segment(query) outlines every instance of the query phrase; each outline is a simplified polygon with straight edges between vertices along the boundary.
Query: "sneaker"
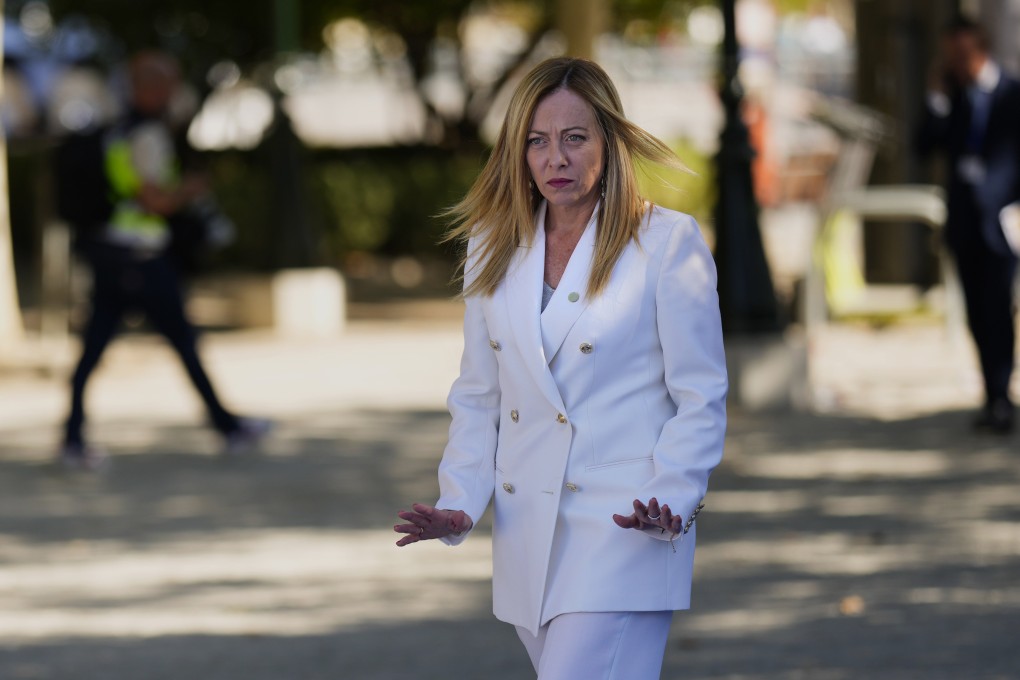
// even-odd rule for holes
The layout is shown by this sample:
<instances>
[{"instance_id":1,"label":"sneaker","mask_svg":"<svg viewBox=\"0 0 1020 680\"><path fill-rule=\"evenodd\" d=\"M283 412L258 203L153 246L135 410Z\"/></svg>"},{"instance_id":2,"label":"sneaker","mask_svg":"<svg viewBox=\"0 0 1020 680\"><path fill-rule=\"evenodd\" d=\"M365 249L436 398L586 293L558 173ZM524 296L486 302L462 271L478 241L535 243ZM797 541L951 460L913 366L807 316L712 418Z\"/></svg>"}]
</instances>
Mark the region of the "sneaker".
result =
<instances>
[{"instance_id":1,"label":"sneaker","mask_svg":"<svg viewBox=\"0 0 1020 680\"><path fill-rule=\"evenodd\" d=\"M61 465L67 470L79 472L98 472L108 466L108 459L105 453L100 449L82 444L66 443L61 447L58 458Z\"/></svg>"},{"instance_id":2,"label":"sneaker","mask_svg":"<svg viewBox=\"0 0 1020 680\"><path fill-rule=\"evenodd\" d=\"M272 431L274 424L271 420L260 418L239 418L237 429L225 435L223 452L228 455L241 454L257 448L264 438Z\"/></svg>"}]
</instances>

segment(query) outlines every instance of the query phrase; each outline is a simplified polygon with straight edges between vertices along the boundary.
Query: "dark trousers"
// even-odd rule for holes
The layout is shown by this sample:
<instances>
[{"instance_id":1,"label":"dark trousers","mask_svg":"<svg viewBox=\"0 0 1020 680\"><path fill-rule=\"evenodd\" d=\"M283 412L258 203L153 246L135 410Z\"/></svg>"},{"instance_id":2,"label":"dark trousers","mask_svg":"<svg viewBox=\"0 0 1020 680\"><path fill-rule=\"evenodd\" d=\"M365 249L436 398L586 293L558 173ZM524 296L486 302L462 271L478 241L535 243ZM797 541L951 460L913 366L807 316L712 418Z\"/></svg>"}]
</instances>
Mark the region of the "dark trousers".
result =
<instances>
[{"instance_id":1,"label":"dark trousers","mask_svg":"<svg viewBox=\"0 0 1020 680\"><path fill-rule=\"evenodd\" d=\"M970 238L952 245L965 298L969 327L978 350L985 386L987 402L1009 401L1009 385L1014 363L1014 349L1015 345L1013 289L1017 262L1015 257L994 252L979 238Z\"/></svg>"},{"instance_id":2,"label":"dark trousers","mask_svg":"<svg viewBox=\"0 0 1020 680\"><path fill-rule=\"evenodd\" d=\"M90 318L84 331L82 354L72 379L71 411L66 424L65 442L69 444L83 444L82 429L85 418L83 401L86 384L108 344L117 333L126 312L136 310L143 312L149 321L170 343L180 358L191 380L202 398L214 427L225 435L239 428L237 417L226 410L220 402L198 356L195 330L186 318L179 275L173 262L165 254L142 260L126 249L104 244L89 244L83 251L92 269L93 277Z\"/></svg>"}]
</instances>

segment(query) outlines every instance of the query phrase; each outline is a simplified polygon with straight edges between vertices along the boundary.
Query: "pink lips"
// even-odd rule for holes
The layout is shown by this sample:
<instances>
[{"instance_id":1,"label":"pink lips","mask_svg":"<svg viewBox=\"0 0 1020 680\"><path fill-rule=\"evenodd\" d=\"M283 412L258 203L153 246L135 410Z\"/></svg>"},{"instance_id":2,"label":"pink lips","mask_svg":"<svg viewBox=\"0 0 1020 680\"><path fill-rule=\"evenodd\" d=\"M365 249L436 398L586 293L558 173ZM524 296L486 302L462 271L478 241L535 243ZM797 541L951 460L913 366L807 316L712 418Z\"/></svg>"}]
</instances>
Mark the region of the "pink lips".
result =
<instances>
[{"instance_id":1,"label":"pink lips","mask_svg":"<svg viewBox=\"0 0 1020 680\"><path fill-rule=\"evenodd\" d=\"M574 181L569 179L563 178L557 178L550 180L546 183L556 188L562 188L572 183Z\"/></svg>"}]
</instances>

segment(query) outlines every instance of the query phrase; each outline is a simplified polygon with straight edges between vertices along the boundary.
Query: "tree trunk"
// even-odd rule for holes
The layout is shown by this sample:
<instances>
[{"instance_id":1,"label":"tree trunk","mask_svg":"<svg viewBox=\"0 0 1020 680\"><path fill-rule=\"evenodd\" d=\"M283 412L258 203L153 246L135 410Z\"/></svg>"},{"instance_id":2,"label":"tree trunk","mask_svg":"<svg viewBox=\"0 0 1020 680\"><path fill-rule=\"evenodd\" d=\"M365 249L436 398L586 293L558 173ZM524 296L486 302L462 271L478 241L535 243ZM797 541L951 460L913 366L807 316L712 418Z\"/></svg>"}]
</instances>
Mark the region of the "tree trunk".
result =
<instances>
[{"instance_id":1,"label":"tree trunk","mask_svg":"<svg viewBox=\"0 0 1020 680\"><path fill-rule=\"evenodd\" d=\"M870 184L911 183L931 181L930 173L913 153L912 143L924 104L929 70L938 56L940 30L958 8L958 0L905 0L894 2L874 2L855 0L858 55L857 74L857 98L860 103L888 115L898 126L890 131L897 142L888 146L876 159ZM878 223L865 225L865 253L867 280L878 283L913 283L930 284L937 280L937 262L928 228L921 225Z\"/></svg>"},{"instance_id":2,"label":"tree trunk","mask_svg":"<svg viewBox=\"0 0 1020 680\"><path fill-rule=\"evenodd\" d=\"M11 238L7 166L6 132L0 126L0 347L8 346L19 342L23 335L23 327L17 293ZM3 59L4 2L0 0L0 71L2 71ZM4 97L2 80L0 78L0 101Z\"/></svg>"},{"instance_id":3,"label":"tree trunk","mask_svg":"<svg viewBox=\"0 0 1020 680\"><path fill-rule=\"evenodd\" d=\"M605 30L608 23L608 0L557 0L556 27L566 38L567 56L594 59L595 40Z\"/></svg>"}]
</instances>

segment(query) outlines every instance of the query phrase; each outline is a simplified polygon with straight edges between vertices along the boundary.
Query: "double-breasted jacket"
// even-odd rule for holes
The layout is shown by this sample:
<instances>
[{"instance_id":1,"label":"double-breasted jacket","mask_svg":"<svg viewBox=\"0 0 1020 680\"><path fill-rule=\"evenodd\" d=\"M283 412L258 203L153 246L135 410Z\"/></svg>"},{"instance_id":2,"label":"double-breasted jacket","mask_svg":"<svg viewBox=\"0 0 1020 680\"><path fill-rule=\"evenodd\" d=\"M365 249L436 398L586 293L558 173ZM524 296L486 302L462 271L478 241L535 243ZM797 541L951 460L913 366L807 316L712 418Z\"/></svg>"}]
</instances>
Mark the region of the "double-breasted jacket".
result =
<instances>
[{"instance_id":1,"label":"double-breasted jacket","mask_svg":"<svg viewBox=\"0 0 1020 680\"><path fill-rule=\"evenodd\" d=\"M545 311L541 311L545 242L544 203L536 214L536 233L530 246L520 246L504 280L493 295L466 298L462 367L447 399L453 422L439 471L441 495L436 507L464 510L476 523L492 500L494 613L498 618L533 631L557 615L568 612L675 610L689 608L695 539L693 518L701 508L711 471L719 463L723 449L727 381L713 259L691 216L649 205L638 238L625 248L602 295L589 300L586 293L600 211L596 208ZM635 498L645 502L654 497L684 519L689 532L673 540L658 530L622 530L612 520L613 513L631 514ZM467 535L444 539L457 545ZM472 276L470 244L467 277Z\"/></svg>"}]
</instances>

